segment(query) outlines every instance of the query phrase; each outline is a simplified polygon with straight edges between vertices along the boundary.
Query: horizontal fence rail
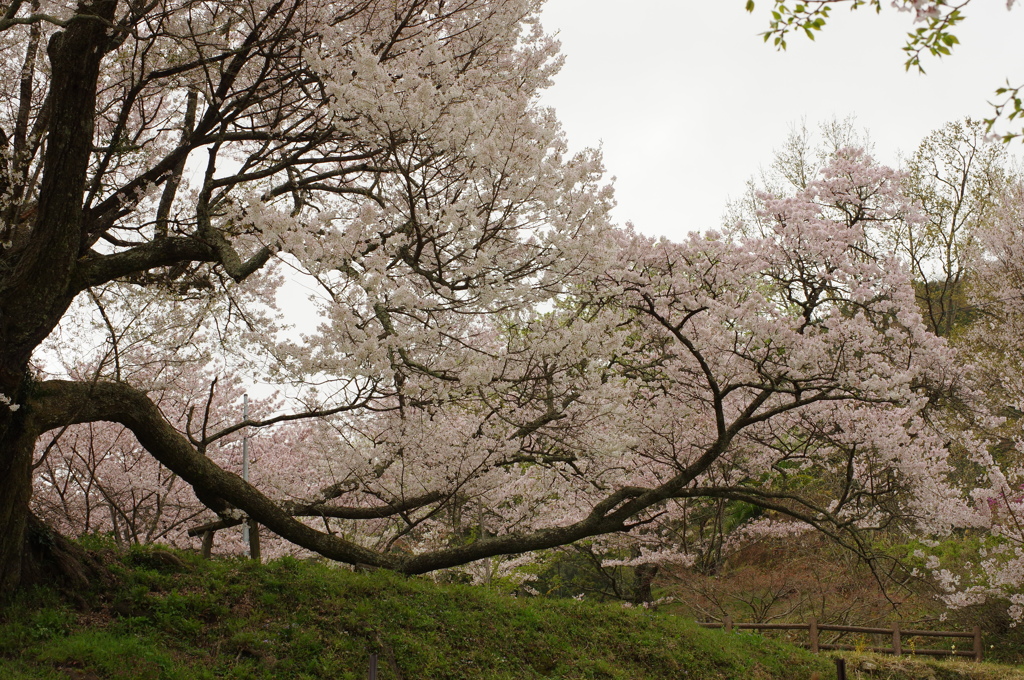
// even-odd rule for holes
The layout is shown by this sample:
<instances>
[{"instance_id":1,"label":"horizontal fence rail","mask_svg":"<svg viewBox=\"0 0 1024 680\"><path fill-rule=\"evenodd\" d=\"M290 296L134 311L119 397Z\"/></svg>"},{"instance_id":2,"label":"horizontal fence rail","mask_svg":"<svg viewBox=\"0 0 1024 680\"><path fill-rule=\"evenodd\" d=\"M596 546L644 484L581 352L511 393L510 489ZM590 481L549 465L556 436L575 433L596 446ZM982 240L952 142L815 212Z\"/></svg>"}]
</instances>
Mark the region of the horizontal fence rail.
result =
<instances>
[{"instance_id":1,"label":"horizontal fence rail","mask_svg":"<svg viewBox=\"0 0 1024 680\"><path fill-rule=\"evenodd\" d=\"M975 661L982 662L983 652L980 626L975 626L972 632L904 629L897 623L888 628L824 624L819 624L812 616L806 624L792 623L753 623L735 622L728 616L721 621L715 622L698 622L698 625L708 628L724 628L727 632L734 629L743 630L808 630L809 643L805 646L815 653L821 650L863 650L886 654L901 655L907 652L904 648L903 639L915 637L962 638L972 639L971 649L948 649L912 647L909 652L916 655L972 657ZM845 644L819 643L819 635L822 631L874 635L882 635L891 636L892 647L863 647Z\"/></svg>"}]
</instances>

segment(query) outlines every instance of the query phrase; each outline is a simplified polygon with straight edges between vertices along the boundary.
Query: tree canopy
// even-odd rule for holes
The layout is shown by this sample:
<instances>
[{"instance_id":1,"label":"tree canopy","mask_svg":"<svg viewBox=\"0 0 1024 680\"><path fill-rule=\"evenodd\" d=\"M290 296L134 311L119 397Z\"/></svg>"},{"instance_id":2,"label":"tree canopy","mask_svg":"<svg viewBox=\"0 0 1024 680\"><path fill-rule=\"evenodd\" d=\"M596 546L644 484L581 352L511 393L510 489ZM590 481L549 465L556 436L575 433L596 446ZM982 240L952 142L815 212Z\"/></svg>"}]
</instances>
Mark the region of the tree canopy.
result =
<instances>
[{"instance_id":1,"label":"tree canopy","mask_svg":"<svg viewBox=\"0 0 1024 680\"><path fill-rule=\"evenodd\" d=\"M288 543L338 561L418 573L609 535L630 538L641 558L693 559L686 518L709 498L760 507L766 524L787 517L870 556L865 532L900 529L935 534L980 521L976 501L1008 489L983 441L956 452L992 476L981 487L954 484L946 400L960 397L966 369L921 317L908 264L887 245L901 228L926 222L901 175L844 145L798 186L760 196L756 221L671 243L609 224L612 195L595 150L569 155L555 116L536 101L560 64L556 43L537 24L538 0L120 2L98 0L74 5L13 3L0 21L4 53L0 110L0 496L0 590L8 592L68 557L67 547L42 521L90 526L130 540L176 540L195 521L225 527L252 519ZM239 476L238 442L256 432L263 456L251 481ZM295 284L311 288L317 324L292 329ZM242 420L238 400L250 379L277 386Z\"/></svg>"}]
</instances>

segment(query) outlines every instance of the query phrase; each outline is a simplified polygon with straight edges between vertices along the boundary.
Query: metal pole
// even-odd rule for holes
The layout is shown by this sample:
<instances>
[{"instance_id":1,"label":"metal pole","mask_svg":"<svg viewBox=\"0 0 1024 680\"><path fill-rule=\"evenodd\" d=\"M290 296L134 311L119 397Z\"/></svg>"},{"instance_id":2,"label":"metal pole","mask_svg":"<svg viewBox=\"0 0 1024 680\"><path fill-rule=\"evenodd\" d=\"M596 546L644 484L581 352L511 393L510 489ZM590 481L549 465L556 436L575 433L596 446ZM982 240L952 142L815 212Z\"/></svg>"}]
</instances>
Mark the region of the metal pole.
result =
<instances>
[{"instance_id":1,"label":"metal pole","mask_svg":"<svg viewBox=\"0 0 1024 680\"><path fill-rule=\"evenodd\" d=\"M242 451L242 476L244 481L248 482L249 476L248 436L247 427L243 436ZM251 557L252 551L250 541L249 524L247 521L242 523L243 540ZM243 394L243 420L248 421L248 394Z\"/></svg>"}]
</instances>

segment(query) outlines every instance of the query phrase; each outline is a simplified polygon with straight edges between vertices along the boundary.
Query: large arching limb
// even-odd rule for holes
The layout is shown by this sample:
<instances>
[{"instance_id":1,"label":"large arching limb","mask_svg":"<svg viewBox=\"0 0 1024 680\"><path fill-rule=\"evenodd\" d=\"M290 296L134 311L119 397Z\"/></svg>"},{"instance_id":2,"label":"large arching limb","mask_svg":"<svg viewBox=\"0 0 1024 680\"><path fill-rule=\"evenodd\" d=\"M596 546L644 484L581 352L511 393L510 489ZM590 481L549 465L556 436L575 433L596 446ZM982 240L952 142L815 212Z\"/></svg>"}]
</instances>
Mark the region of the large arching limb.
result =
<instances>
[{"instance_id":1,"label":"large arching limb","mask_svg":"<svg viewBox=\"0 0 1024 680\"><path fill-rule=\"evenodd\" d=\"M145 449L164 465L192 485L199 495L224 499L287 540L332 559L353 564L366 564L379 567L399 568L395 558L381 555L345 540L313 529L300 522L254 487L235 475L224 470L198 452L185 436L173 428L146 394L123 383L105 382L46 381L39 385L27 406L30 429L39 434L65 424L100 421L118 422L131 430Z\"/></svg>"},{"instance_id":2,"label":"large arching limb","mask_svg":"<svg viewBox=\"0 0 1024 680\"><path fill-rule=\"evenodd\" d=\"M49 430L69 424L99 421L117 422L131 430L142 445L158 460L190 484L200 496L223 499L287 540L331 559L353 564L364 564L409 573L422 573L463 564L495 555L520 553L563 545L592 536L629 530L632 521L646 510L662 503L688 484L726 448L726 442L720 441L696 464L661 486L652 489L636 487L620 488L595 505L587 516L572 524L542 529L523 534L505 534L462 545L405 557L378 553L333 535L318 531L297 520L289 509L282 507L236 475L226 471L198 452L185 436L173 428L145 393L124 383L106 382L92 383L54 380L39 383L26 407L27 429L37 436Z\"/></svg>"}]
</instances>

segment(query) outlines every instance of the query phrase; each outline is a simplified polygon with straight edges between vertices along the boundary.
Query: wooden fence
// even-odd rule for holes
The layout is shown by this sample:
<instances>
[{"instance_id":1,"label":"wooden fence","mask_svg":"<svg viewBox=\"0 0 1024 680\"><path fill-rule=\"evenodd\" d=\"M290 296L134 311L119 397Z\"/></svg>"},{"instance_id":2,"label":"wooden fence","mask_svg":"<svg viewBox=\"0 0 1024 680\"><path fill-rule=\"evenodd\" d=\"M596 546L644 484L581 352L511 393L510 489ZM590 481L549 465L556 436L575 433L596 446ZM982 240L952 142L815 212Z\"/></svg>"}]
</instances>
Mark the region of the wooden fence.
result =
<instances>
[{"instance_id":1,"label":"wooden fence","mask_svg":"<svg viewBox=\"0 0 1024 680\"><path fill-rule=\"evenodd\" d=\"M189 529L187 533L189 537L202 536L201 554L204 559L210 559L216 531L238 525L247 522L249 533L249 553L252 560L261 561L261 555L259 525L255 520L249 519L239 520L219 520Z\"/></svg>"},{"instance_id":2,"label":"wooden fence","mask_svg":"<svg viewBox=\"0 0 1024 680\"><path fill-rule=\"evenodd\" d=\"M919 655L972 657L975 661L982 662L983 652L980 626L975 626L972 632L919 630L913 629L902 629L897 622L890 628L879 628L825 624L819 624L813 616L806 624L772 623L734 623L730 617L725 617L721 622L698 622L701 626L711 628L724 628L727 632L736 629L767 630L807 630L809 638L808 648L815 653L821 650L856 650L898 655L907 653ZM885 635L891 637L892 647L868 647L845 644L819 643L820 632L834 632L870 635ZM957 649L954 643L950 649L908 647L903 641L916 637L967 638L972 640L971 649Z\"/></svg>"}]
</instances>

